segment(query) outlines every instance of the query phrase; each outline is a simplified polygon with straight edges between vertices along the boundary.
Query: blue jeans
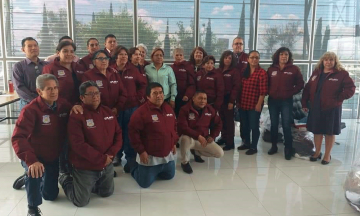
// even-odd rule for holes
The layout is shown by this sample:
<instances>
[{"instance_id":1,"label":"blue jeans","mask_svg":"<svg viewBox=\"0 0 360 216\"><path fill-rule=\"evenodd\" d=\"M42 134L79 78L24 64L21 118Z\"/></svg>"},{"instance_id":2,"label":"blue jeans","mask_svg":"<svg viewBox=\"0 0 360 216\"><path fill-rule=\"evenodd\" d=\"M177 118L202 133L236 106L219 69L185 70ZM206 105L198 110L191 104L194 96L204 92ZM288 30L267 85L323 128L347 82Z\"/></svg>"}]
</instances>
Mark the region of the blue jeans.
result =
<instances>
[{"instance_id":1,"label":"blue jeans","mask_svg":"<svg viewBox=\"0 0 360 216\"><path fill-rule=\"evenodd\" d=\"M25 106L29 103L28 102L22 99L21 98L19 102L20 106L20 112L24 107Z\"/></svg>"},{"instance_id":2,"label":"blue jeans","mask_svg":"<svg viewBox=\"0 0 360 216\"><path fill-rule=\"evenodd\" d=\"M128 134L128 125L131 117L134 112L138 107L134 107L129 109L128 109L119 113L118 121L120 126L122 129L123 145L121 149L117 154L117 156L120 160L122 158L123 154L124 151L125 153L125 157L127 161L131 160L135 160L136 156L136 154L135 150L131 147L130 140Z\"/></svg>"},{"instance_id":3,"label":"blue jeans","mask_svg":"<svg viewBox=\"0 0 360 216\"><path fill-rule=\"evenodd\" d=\"M43 174L42 178L33 178L30 176L26 175L25 180L25 186L27 194L28 204L29 206L36 207L42 204L42 199L52 201L56 199L58 195L59 191L58 185L59 167L59 163L57 158L54 162L48 163L43 163L45 170ZM28 167L24 161L21 162L21 163L27 173Z\"/></svg>"},{"instance_id":4,"label":"blue jeans","mask_svg":"<svg viewBox=\"0 0 360 216\"><path fill-rule=\"evenodd\" d=\"M245 110L239 109L240 115L242 121L241 124L243 124L242 130L243 134L243 138L245 139L245 145L250 145L249 147L252 149L257 149L257 146L260 134L259 126L259 122L261 113L254 110ZM250 133L252 134L252 138L250 142L250 139Z\"/></svg>"},{"instance_id":5,"label":"blue jeans","mask_svg":"<svg viewBox=\"0 0 360 216\"><path fill-rule=\"evenodd\" d=\"M269 109L271 124L271 141L273 145L276 145L278 141L278 132L279 118L279 114L281 114L283 133L284 133L285 147L288 148L292 148L293 139L292 136L291 125L293 122L293 98L291 98L284 100L279 100L273 99L269 97L268 101Z\"/></svg>"},{"instance_id":6,"label":"blue jeans","mask_svg":"<svg viewBox=\"0 0 360 216\"><path fill-rule=\"evenodd\" d=\"M152 183L156 180L157 177L164 180L168 180L172 179L175 175L175 161L171 161L166 164L162 164L154 166L145 166L137 164L134 167L131 171L132 176L142 188L146 188L150 187Z\"/></svg>"}]
</instances>

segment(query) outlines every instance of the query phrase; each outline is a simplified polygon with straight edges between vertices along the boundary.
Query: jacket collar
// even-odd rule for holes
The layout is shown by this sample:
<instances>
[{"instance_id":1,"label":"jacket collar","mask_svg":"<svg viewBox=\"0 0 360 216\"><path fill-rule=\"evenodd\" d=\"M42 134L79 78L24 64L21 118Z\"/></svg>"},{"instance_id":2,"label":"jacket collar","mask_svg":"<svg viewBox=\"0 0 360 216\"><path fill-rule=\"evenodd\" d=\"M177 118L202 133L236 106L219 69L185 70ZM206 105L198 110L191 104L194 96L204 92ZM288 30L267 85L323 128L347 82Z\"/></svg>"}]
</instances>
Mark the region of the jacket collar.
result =
<instances>
[{"instance_id":1,"label":"jacket collar","mask_svg":"<svg viewBox=\"0 0 360 216\"><path fill-rule=\"evenodd\" d=\"M54 106L57 109L59 109L59 104L57 104L57 101L55 101L53 106L52 107L52 109L49 105L45 103L45 101L40 97L42 96L38 96L36 99L36 101L38 104L41 111L44 112L48 110L54 112L56 111L53 108Z\"/></svg>"},{"instance_id":2,"label":"jacket collar","mask_svg":"<svg viewBox=\"0 0 360 216\"><path fill-rule=\"evenodd\" d=\"M168 66L164 63L163 63L162 67L159 69L165 68ZM156 69L155 65L153 64L155 63L151 63L150 66L155 69Z\"/></svg>"}]
</instances>

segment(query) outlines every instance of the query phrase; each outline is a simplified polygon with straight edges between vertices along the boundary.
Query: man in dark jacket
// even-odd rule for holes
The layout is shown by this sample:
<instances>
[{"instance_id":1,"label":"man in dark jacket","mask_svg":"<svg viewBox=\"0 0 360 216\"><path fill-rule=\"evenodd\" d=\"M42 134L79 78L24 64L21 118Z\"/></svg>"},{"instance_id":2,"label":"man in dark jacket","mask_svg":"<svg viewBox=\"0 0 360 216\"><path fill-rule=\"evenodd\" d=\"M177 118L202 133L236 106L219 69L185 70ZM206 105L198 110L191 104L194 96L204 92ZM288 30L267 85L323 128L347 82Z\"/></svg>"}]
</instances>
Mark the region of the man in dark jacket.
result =
<instances>
[{"instance_id":1,"label":"man in dark jacket","mask_svg":"<svg viewBox=\"0 0 360 216\"><path fill-rule=\"evenodd\" d=\"M66 195L73 204L79 207L85 206L89 203L91 192L95 193L102 197L107 197L113 194L114 188L113 175L114 171L113 167L112 160L116 154L120 149L122 145L122 133L116 118L110 108L100 104L100 92L98 86L93 81L86 81L80 85L79 89L80 93L80 98L82 102L83 114L71 114L69 119L68 130L70 145L69 158L70 162L73 166L72 177L67 173L62 174L59 179L59 182L63 188Z\"/></svg>"},{"instance_id":2,"label":"man in dark jacket","mask_svg":"<svg viewBox=\"0 0 360 216\"><path fill-rule=\"evenodd\" d=\"M182 107L179 114L178 125L179 134L182 134L180 144L182 160L181 167L185 173L191 174L193 171L189 163L189 158L187 153L190 149L194 150L196 155L200 155L210 157L214 157L218 158L222 157L224 153L222 148L214 142L215 138L219 135L222 127L222 123L218 113L212 106L207 104L207 96L205 92L201 91L197 91L193 97L191 102Z\"/></svg>"}]
</instances>

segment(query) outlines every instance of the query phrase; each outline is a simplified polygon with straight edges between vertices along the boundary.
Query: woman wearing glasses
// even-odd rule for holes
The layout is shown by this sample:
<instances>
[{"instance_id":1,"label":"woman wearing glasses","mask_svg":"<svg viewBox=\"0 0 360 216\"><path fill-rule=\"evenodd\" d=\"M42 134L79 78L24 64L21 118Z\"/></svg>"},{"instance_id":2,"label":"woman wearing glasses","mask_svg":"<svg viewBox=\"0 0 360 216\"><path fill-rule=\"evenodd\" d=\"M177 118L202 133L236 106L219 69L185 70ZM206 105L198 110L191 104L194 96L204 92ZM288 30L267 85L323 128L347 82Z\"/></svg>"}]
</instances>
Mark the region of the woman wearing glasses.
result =
<instances>
[{"instance_id":1,"label":"woman wearing glasses","mask_svg":"<svg viewBox=\"0 0 360 216\"><path fill-rule=\"evenodd\" d=\"M244 124L243 131L243 135L245 140L244 144L239 147L238 146L238 150L247 150L246 153L248 155L252 155L257 153L257 146L260 134L259 128L259 124L260 116L264 103L264 99L268 92L268 77L266 71L260 67L259 63L260 55L258 51L252 50L249 54L247 67L245 68L241 82L241 91L240 98L238 101L239 112L241 116L242 120L242 124ZM250 141L250 132L252 134L252 138Z\"/></svg>"},{"instance_id":2,"label":"woman wearing glasses","mask_svg":"<svg viewBox=\"0 0 360 216\"><path fill-rule=\"evenodd\" d=\"M145 71L148 78L149 83L154 82L156 82L162 85L164 93L164 100L170 104L173 109L175 108L175 100L177 93L177 85L175 75L172 68L169 66L163 63L164 59L164 51L160 48L156 48L152 51L151 58L153 63L150 64L145 67Z\"/></svg>"},{"instance_id":3,"label":"woman wearing glasses","mask_svg":"<svg viewBox=\"0 0 360 216\"><path fill-rule=\"evenodd\" d=\"M278 140L278 136L279 114L281 114L282 126L284 134L285 144L284 154L286 160L290 160L293 154L294 154L292 144L293 140L291 128L293 121L292 113L293 111L293 95L297 94L303 89L304 85L303 77L299 68L293 64L292 53L287 47L281 47L276 51L272 57L273 63L268 69L269 87L269 93L268 104L271 121L271 138L272 146L268 153L270 155L277 153L278 149L277 144Z\"/></svg>"},{"instance_id":4,"label":"woman wearing glasses","mask_svg":"<svg viewBox=\"0 0 360 216\"><path fill-rule=\"evenodd\" d=\"M58 44L57 49L56 48L58 57L55 58L53 62L49 64L44 67L42 73L45 74L53 74L57 79L59 83L60 89L59 93L59 97L66 99L69 103L74 104L79 101L79 93L78 88L80 84L81 77L85 70L82 65L76 64L73 60L75 56L74 52L75 52L76 48L75 44L69 41L63 41Z\"/></svg>"},{"instance_id":5,"label":"woman wearing glasses","mask_svg":"<svg viewBox=\"0 0 360 216\"><path fill-rule=\"evenodd\" d=\"M85 72L82 78L82 82L90 80L95 82L98 86L101 93L101 102L102 104L111 108L114 115L118 115L119 111L124 110L127 98L127 92L123 84L120 76L117 71L109 66L109 58L107 54L104 50L99 50L93 54L92 60L93 62L94 68Z\"/></svg>"}]
</instances>

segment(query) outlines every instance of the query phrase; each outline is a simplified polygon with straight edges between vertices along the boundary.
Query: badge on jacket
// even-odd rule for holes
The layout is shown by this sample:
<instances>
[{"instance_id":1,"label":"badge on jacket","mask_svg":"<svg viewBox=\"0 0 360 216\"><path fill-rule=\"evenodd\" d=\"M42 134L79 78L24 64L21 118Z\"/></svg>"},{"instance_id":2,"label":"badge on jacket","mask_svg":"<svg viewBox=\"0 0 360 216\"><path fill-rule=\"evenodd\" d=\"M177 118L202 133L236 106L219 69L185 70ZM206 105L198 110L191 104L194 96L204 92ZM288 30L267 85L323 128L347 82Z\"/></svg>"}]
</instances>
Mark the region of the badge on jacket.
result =
<instances>
[{"instance_id":1,"label":"badge on jacket","mask_svg":"<svg viewBox=\"0 0 360 216\"><path fill-rule=\"evenodd\" d=\"M272 71L271 77L272 76L276 76L277 75L277 71Z\"/></svg>"},{"instance_id":2,"label":"badge on jacket","mask_svg":"<svg viewBox=\"0 0 360 216\"><path fill-rule=\"evenodd\" d=\"M317 76L315 76L317 75L313 76L311 80L314 81L315 80Z\"/></svg>"},{"instance_id":3,"label":"badge on jacket","mask_svg":"<svg viewBox=\"0 0 360 216\"><path fill-rule=\"evenodd\" d=\"M59 77L64 76L65 76L65 71L63 70L58 70L58 75Z\"/></svg>"},{"instance_id":4,"label":"badge on jacket","mask_svg":"<svg viewBox=\"0 0 360 216\"><path fill-rule=\"evenodd\" d=\"M189 113L189 120L195 120L195 114L193 113Z\"/></svg>"},{"instance_id":5,"label":"badge on jacket","mask_svg":"<svg viewBox=\"0 0 360 216\"><path fill-rule=\"evenodd\" d=\"M102 80L96 80L96 85L97 83L98 87L103 87L103 85Z\"/></svg>"},{"instance_id":6,"label":"badge on jacket","mask_svg":"<svg viewBox=\"0 0 360 216\"><path fill-rule=\"evenodd\" d=\"M50 116L48 115L43 115L43 119L42 120L44 124L49 124L50 122Z\"/></svg>"},{"instance_id":7,"label":"badge on jacket","mask_svg":"<svg viewBox=\"0 0 360 216\"><path fill-rule=\"evenodd\" d=\"M94 65L93 64L89 64L89 69L93 69L94 67Z\"/></svg>"},{"instance_id":8,"label":"badge on jacket","mask_svg":"<svg viewBox=\"0 0 360 216\"><path fill-rule=\"evenodd\" d=\"M156 115L152 115L152 118L153 122L158 122L159 120L158 116L155 114Z\"/></svg>"},{"instance_id":9,"label":"badge on jacket","mask_svg":"<svg viewBox=\"0 0 360 216\"><path fill-rule=\"evenodd\" d=\"M198 76L197 79L197 81L200 81L201 77L202 76Z\"/></svg>"},{"instance_id":10,"label":"badge on jacket","mask_svg":"<svg viewBox=\"0 0 360 216\"><path fill-rule=\"evenodd\" d=\"M86 122L88 127L94 127L94 123L93 119L87 119Z\"/></svg>"}]
</instances>

